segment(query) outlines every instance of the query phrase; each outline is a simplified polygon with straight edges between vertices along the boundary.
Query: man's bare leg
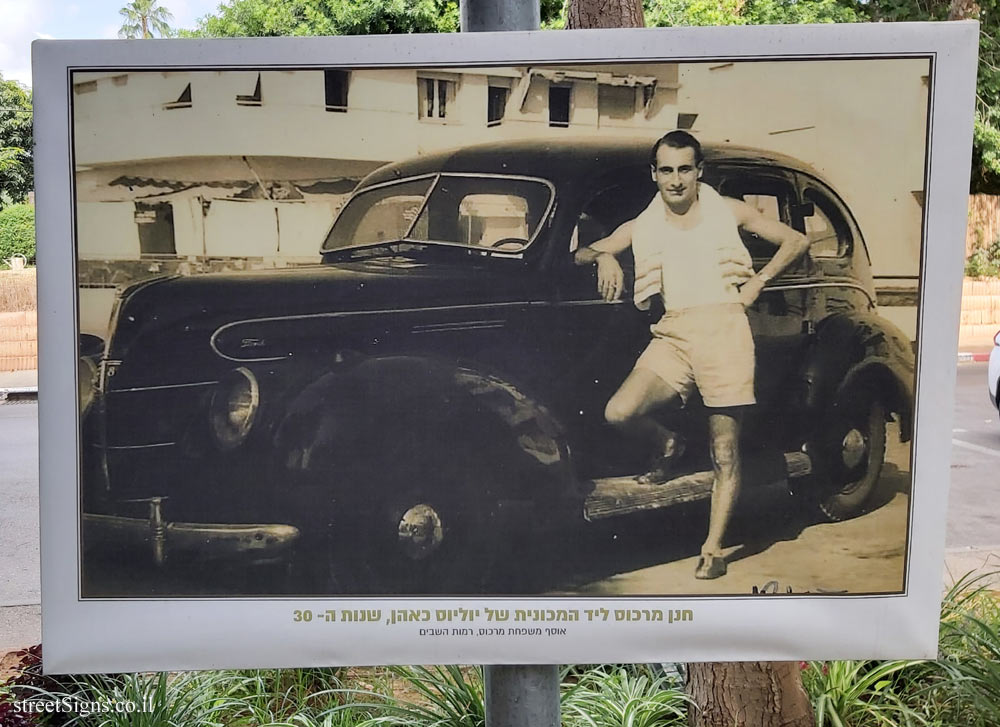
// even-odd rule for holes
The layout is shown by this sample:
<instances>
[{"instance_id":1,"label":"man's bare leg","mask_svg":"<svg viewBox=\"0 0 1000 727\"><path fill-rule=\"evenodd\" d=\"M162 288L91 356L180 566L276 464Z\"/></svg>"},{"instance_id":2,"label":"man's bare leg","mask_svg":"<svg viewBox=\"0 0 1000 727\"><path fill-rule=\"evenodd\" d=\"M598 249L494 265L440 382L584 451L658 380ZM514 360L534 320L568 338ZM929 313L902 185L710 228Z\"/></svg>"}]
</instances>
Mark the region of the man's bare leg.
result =
<instances>
[{"instance_id":1,"label":"man's bare leg","mask_svg":"<svg viewBox=\"0 0 1000 727\"><path fill-rule=\"evenodd\" d=\"M723 539L732 516L741 485L742 474L739 444L741 419L741 412L737 409L717 410L709 416L710 449L713 463L714 477L708 533L701 550L701 556L696 573L697 578L714 578L726 574L726 562L722 559Z\"/></svg>"},{"instance_id":2,"label":"man's bare leg","mask_svg":"<svg viewBox=\"0 0 1000 727\"><path fill-rule=\"evenodd\" d=\"M657 408L680 400L679 393L653 372L643 369L634 369L611 398L606 406L605 417L609 423L631 435L645 440L654 448L660 458L669 458L678 454L679 441L676 435L650 417L649 413Z\"/></svg>"}]
</instances>

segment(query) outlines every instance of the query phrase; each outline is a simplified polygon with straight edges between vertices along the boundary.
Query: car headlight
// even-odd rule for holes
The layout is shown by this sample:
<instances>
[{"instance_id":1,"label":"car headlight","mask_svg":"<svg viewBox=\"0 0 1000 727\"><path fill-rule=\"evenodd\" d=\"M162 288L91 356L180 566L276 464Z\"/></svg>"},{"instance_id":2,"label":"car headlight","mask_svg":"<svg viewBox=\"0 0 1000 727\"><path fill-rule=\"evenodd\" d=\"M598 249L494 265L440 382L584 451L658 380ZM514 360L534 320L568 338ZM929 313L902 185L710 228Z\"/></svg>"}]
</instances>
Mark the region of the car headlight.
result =
<instances>
[{"instance_id":1,"label":"car headlight","mask_svg":"<svg viewBox=\"0 0 1000 727\"><path fill-rule=\"evenodd\" d=\"M95 398L96 390L97 368L91 359L86 357L80 357L78 365L78 382L79 404L80 416L81 420L85 418Z\"/></svg>"},{"instance_id":2,"label":"car headlight","mask_svg":"<svg viewBox=\"0 0 1000 727\"><path fill-rule=\"evenodd\" d=\"M209 418L211 429L219 446L223 449L233 449L245 440L252 428L259 405L259 388L257 380L253 373L243 366L232 371L217 384L209 406Z\"/></svg>"}]
</instances>

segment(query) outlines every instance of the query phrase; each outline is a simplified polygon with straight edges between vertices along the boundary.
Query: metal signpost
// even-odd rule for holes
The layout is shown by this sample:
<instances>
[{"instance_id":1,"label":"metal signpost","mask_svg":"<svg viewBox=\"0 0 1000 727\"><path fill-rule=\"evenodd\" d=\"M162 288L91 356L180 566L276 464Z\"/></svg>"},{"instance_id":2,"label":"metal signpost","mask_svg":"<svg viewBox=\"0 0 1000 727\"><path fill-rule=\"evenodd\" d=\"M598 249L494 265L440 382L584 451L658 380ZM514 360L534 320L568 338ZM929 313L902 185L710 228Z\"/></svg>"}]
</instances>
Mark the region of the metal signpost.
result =
<instances>
[{"instance_id":1,"label":"metal signpost","mask_svg":"<svg viewBox=\"0 0 1000 727\"><path fill-rule=\"evenodd\" d=\"M540 0L460 0L461 32L520 31L536 30L540 29Z\"/></svg>"},{"instance_id":2,"label":"metal signpost","mask_svg":"<svg viewBox=\"0 0 1000 727\"><path fill-rule=\"evenodd\" d=\"M557 665L519 665L513 666L485 665L485 699L487 727L558 727L560 719L559 678ZM468 32L538 30L540 26L540 5L538 0L461 0L461 31Z\"/></svg>"}]
</instances>

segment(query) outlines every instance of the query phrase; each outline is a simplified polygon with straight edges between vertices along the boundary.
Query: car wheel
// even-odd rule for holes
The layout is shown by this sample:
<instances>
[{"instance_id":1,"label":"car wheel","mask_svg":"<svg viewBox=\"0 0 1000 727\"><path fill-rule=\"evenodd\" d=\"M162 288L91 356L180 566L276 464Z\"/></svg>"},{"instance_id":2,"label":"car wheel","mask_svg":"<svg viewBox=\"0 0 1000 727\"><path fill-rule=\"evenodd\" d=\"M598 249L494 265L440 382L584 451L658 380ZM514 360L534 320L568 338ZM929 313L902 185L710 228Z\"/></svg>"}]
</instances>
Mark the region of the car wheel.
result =
<instances>
[{"instance_id":1,"label":"car wheel","mask_svg":"<svg viewBox=\"0 0 1000 727\"><path fill-rule=\"evenodd\" d=\"M482 482L470 481L464 484L439 480L430 485L390 484L368 487L364 503L356 496L345 503L340 517L335 517L330 542L330 590L337 593L413 595L436 594L477 594L485 592L496 569L493 560L502 549L496 547L499 528L491 494L482 492Z\"/></svg>"},{"instance_id":2,"label":"car wheel","mask_svg":"<svg viewBox=\"0 0 1000 727\"><path fill-rule=\"evenodd\" d=\"M838 521L854 517L864 512L878 486L886 451L886 409L884 404L871 389L861 387L842 391L833 407L820 435L821 440L813 449L818 453L814 461L814 470L818 476L820 492L818 503L819 510L829 521Z\"/></svg>"}]
</instances>

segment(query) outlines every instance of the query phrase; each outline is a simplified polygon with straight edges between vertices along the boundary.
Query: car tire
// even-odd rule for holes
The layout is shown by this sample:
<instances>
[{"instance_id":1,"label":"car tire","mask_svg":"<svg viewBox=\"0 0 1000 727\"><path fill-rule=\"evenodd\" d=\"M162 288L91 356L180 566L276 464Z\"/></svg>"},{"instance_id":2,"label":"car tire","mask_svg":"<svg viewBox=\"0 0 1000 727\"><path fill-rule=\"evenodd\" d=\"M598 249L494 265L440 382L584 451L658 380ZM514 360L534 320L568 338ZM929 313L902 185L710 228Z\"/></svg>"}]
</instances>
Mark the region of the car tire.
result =
<instances>
[{"instance_id":1,"label":"car tire","mask_svg":"<svg viewBox=\"0 0 1000 727\"><path fill-rule=\"evenodd\" d=\"M840 521L852 518L865 513L877 488L885 459L887 437L886 432L887 412L885 404L872 387L848 387L840 392L820 433L820 439L811 449L815 452L814 469L818 482L817 506L823 517L830 521Z\"/></svg>"},{"instance_id":2,"label":"car tire","mask_svg":"<svg viewBox=\"0 0 1000 727\"><path fill-rule=\"evenodd\" d=\"M489 591L502 567L496 560L504 557L500 541L505 528L501 527L494 492L479 479L471 478L464 483L451 478L426 479L415 477L413 481L425 484L385 482L368 488L365 498L351 498L343 504L342 517L335 518L330 541L329 591L337 593L384 595L482 594Z\"/></svg>"}]
</instances>

